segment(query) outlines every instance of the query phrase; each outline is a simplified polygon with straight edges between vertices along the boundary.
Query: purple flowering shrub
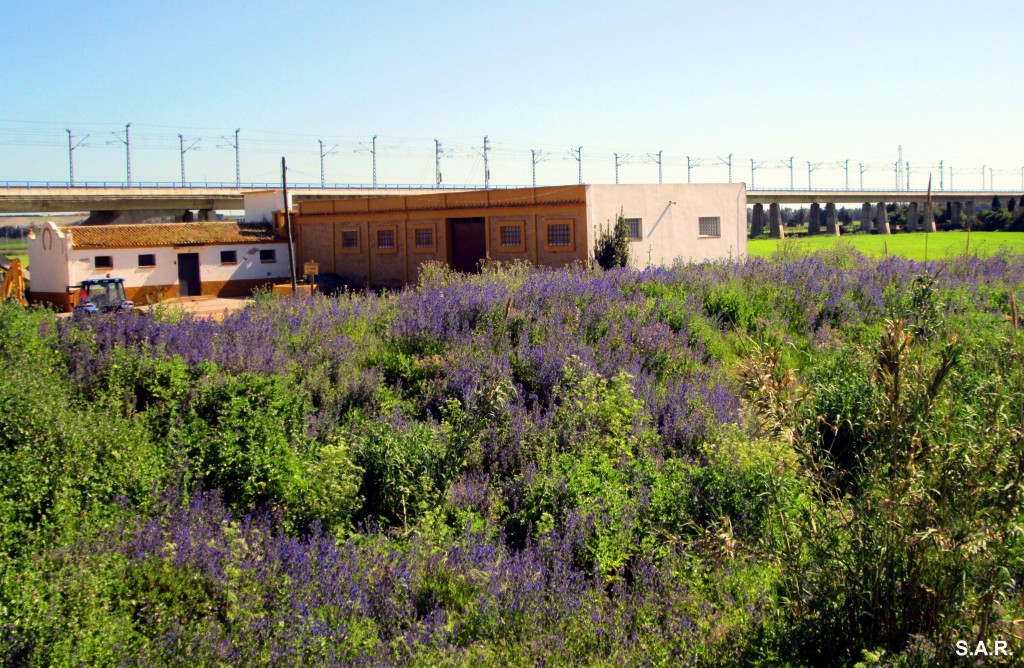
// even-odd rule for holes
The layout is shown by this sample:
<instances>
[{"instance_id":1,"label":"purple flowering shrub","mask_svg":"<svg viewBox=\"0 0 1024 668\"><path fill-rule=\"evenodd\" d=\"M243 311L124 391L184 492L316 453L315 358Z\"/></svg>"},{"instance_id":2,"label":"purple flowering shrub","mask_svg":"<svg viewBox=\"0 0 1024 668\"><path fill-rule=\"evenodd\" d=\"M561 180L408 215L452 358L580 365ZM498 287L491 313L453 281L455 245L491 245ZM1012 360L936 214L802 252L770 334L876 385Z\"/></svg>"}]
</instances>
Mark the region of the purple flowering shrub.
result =
<instances>
[{"instance_id":1,"label":"purple flowering shrub","mask_svg":"<svg viewBox=\"0 0 1024 668\"><path fill-rule=\"evenodd\" d=\"M373 532L341 540L315 530L302 537L287 536L277 517L260 513L233 518L215 494L203 494L186 501L165 497L150 518L123 513L114 523L44 557L49 578L31 577L23 585L38 589L43 624L19 631L34 642L33 662L61 664L89 657L124 665L145 665L172 660L188 664L275 665L403 665L442 662L581 662L617 658L631 664L675 662L730 662L740 655L746 639L755 635L767 620L766 570L752 564L749 571L732 568L723 575L729 594L693 587L688 575L694 555L672 553L658 561L637 560L630 582L620 581L611 588L565 561L567 538L555 536L513 551L499 541L471 532L440 545L418 536L403 546ZM75 604L86 584L94 605L86 609ZM6 645L11 657L20 657L17 646Z\"/></svg>"},{"instance_id":2,"label":"purple flowering shrub","mask_svg":"<svg viewBox=\"0 0 1024 668\"><path fill-rule=\"evenodd\" d=\"M866 649L917 661L954 636L1023 617L1018 582L1022 552L1009 518L1020 517L1013 454L1020 430L1022 257L1002 256L917 263L893 257L876 261L843 250L834 254L601 272L489 266L471 278L431 269L418 285L393 293L286 299L265 298L218 321L171 315L114 314L65 319L0 305L0 644L5 664L433 665L438 664L817 664L832 650L837 661L854 663ZM904 609L863 586L881 553Z\"/></svg>"}]
</instances>

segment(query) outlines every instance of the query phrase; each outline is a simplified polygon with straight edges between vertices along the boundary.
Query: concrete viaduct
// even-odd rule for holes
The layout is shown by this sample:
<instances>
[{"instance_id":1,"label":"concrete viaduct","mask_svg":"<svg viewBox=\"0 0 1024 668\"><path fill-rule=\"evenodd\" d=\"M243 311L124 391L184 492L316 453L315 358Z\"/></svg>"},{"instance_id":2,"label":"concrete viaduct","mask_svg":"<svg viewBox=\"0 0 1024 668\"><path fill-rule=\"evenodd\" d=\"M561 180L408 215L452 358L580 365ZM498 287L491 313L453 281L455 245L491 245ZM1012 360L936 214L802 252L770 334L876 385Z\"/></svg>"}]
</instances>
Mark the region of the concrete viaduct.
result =
<instances>
[{"instance_id":1,"label":"concrete viaduct","mask_svg":"<svg viewBox=\"0 0 1024 668\"><path fill-rule=\"evenodd\" d=\"M923 215L922 231L935 232L934 210L925 204L930 200L933 204L950 204L955 219L964 211L972 215L975 202L988 202L993 196L1016 197L1022 196L1018 191L988 191L984 190L952 191L863 190L750 190L748 194L748 204L753 204L751 236L760 236L767 227L771 238L781 238L786 235L782 221L780 204L810 204L808 234L820 234L823 228L826 234L839 235L839 225L836 212L836 203L860 203L862 207L861 228L862 232L890 233L885 203L904 203L908 204L907 231L918 231L919 210ZM767 217L764 209L768 205Z\"/></svg>"},{"instance_id":2,"label":"concrete viaduct","mask_svg":"<svg viewBox=\"0 0 1024 668\"><path fill-rule=\"evenodd\" d=\"M87 223L94 224L135 222L157 216L174 215L183 220L191 220L196 210L199 220L209 220L217 210L241 210L245 207L243 193L258 190L276 189L274 184L260 184L260 186L236 187L181 186L125 187L121 185L12 185L0 185L0 214L27 213L92 212ZM320 198L363 197L376 194L397 195L419 194L436 190L431 187L396 186L376 189L371 187L317 188L306 187L288 188L293 202ZM443 189L448 191L469 189L464 187Z\"/></svg>"},{"instance_id":3,"label":"concrete viaduct","mask_svg":"<svg viewBox=\"0 0 1024 668\"><path fill-rule=\"evenodd\" d=\"M198 211L198 220L209 220L216 210L243 210L243 192L274 188L275 184L249 184L242 186L176 186L164 185L126 187L122 184L45 184L8 182L0 185L0 213L46 213L90 211L89 223L132 222L160 215L173 214L183 220L193 220L193 211ZM910 232L917 229L918 209L924 209L923 231L935 231L932 208L923 205L928 201L929 193L925 191L885 190L806 190L761 189L747 191L747 202L753 206L751 234L756 237L768 228L772 237L784 237L780 204L810 204L809 233L839 234L836 203L860 203L862 207L861 230L888 233L889 228L885 210L885 203L907 203L909 207ZM348 186L322 188L304 185L288 189L294 202L321 198L362 197L369 195L405 195L480 189L474 186ZM962 210L971 213L975 202L988 202L993 196L1018 197L1022 194L1017 191L964 190L960 191L932 191L929 196L933 204L950 203L957 218Z\"/></svg>"}]
</instances>

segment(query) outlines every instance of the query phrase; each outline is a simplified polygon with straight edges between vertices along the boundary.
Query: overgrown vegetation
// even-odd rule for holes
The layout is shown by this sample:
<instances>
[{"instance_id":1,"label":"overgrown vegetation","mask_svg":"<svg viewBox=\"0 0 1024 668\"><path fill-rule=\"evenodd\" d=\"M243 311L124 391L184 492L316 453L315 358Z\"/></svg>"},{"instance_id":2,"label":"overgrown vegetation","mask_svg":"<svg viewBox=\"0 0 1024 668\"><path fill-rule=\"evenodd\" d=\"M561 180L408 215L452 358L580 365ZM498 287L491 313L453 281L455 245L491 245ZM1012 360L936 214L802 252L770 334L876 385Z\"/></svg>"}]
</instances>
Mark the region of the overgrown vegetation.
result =
<instances>
[{"instance_id":1,"label":"overgrown vegetation","mask_svg":"<svg viewBox=\"0 0 1024 668\"><path fill-rule=\"evenodd\" d=\"M417 287L388 295L260 301L220 322L127 313L68 319L0 303L0 654L8 665L578 665L946 665L958 663L956 642L1002 641L1021 655L1024 450L1024 318L1024 257L1005 255L920 263L891 258L873 261L841 248L834 253L608 273L493 267L473 278L432 267Z\"/></svg>"}]
</instances>

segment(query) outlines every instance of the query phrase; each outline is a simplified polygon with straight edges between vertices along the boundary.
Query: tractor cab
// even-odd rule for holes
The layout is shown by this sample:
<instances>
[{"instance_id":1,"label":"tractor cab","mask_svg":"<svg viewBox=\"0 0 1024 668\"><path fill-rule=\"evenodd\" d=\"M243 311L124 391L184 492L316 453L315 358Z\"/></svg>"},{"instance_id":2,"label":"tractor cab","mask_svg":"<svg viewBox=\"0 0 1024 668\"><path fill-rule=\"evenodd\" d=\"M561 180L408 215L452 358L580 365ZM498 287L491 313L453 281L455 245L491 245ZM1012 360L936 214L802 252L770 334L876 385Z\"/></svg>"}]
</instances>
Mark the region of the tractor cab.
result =
<instances>
[{"instance_id":1,"label":"tractor cab","mask_svg":"<svg viewBox=\"0 0 1024 668\"><path fill-rule=\"evenodd\" d=\"M109 278L87 279L82 281L77 292L77 299L74 309L78 312L92 313L125 310L131 310L134 306L133 302L126 299L123 278Z\"/></svg>"}]
</instances>

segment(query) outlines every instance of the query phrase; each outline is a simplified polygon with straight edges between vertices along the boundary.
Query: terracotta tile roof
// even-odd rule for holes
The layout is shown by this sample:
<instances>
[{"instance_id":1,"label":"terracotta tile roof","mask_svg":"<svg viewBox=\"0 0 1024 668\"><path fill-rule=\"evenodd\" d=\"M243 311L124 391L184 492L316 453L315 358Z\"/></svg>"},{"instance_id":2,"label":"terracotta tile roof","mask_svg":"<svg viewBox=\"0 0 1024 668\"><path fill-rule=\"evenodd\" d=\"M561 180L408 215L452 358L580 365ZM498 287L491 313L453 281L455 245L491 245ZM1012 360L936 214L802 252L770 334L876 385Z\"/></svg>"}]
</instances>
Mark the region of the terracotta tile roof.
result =
<instances>
[{"instance_id":1,"label":"terracotta tile roof","mask_svg":"<svg viewBox=\"0 0 1024 668\"><path fill-rule=\"evenodd\" d=\"M277 241L270 224L265 223L211 222L197 223L174 223L86 226L71 226L62 228L63 233L71 232L72 248L79 249L108 248L128 248L263 243Z\"/></svg>"}]
</instances>

